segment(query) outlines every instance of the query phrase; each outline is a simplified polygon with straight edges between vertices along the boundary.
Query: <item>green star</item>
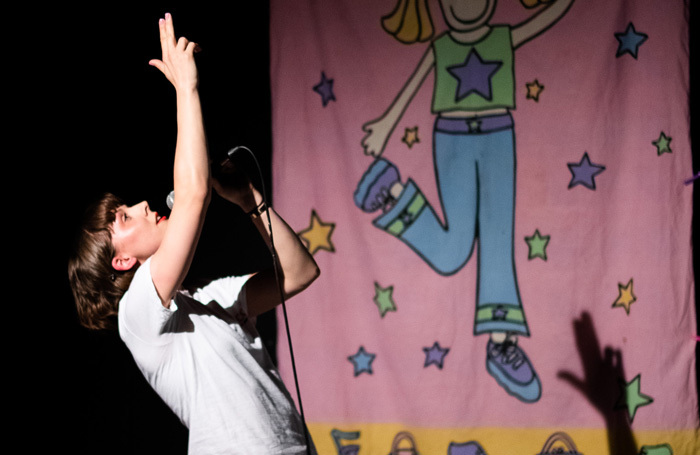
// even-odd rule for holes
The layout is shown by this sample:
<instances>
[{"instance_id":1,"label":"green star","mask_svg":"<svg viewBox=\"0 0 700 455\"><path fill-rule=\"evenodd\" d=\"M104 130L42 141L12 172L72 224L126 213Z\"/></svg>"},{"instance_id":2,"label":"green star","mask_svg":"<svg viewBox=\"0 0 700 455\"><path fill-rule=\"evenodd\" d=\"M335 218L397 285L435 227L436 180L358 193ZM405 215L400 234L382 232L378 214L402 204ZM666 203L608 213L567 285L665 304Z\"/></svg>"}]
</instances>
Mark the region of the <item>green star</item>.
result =
<instances>
[{"instance_id":1,"label":"green star","mask_svg":"<svg viewBox=\"0 0 700 455\"><path fill-rule=\"evenodd\" d=\"M387 311L396 311L396 307L392 297L393 289L393 285L386 288L382 288L379 284L375 282L375 294L374 301L378 308L380 312L381 317L383 318Z\"/></svg>"},{"instance_id":2,"label":"green star","mask_svg":"<svg viewBox=\"0 0 700 455\"><path fill-rule=\"evenodd\" d=\"M621 395L615 406L616 409L627 409L631 421L632 423L638 407L647 405L653 402L652 398L641 393L640 390L641 374L639 374L630 382L625 384L624 380L620 380L621 391Z\"/></svg>"},{"instance_id":3,"label":"green star","mask_svg":"<svg viewBox=\"0 0 700 455\"><path fill-rule=\"evenodd\" d=\"M537 228L535 232L531 237L526 236L525 240L527 243L529 248L528 259L530 260L536 257L539 257L546 261L547 259L546 251L546 247L550 239L550 235L541 236Z\"/></svg>"},{"instance_id":4,"label":"green star","mask_svg":"<svg viewBox=\"0 0 700 455\"><path fill-rule=\"evenodd\" d=\"M656 141L652 141L652 144L656 146L657 150L658 157L664 153L673 153L670 147L670 143L672 138L666 136L662 130L659 137Z\"/></svg>"}]
</instances>

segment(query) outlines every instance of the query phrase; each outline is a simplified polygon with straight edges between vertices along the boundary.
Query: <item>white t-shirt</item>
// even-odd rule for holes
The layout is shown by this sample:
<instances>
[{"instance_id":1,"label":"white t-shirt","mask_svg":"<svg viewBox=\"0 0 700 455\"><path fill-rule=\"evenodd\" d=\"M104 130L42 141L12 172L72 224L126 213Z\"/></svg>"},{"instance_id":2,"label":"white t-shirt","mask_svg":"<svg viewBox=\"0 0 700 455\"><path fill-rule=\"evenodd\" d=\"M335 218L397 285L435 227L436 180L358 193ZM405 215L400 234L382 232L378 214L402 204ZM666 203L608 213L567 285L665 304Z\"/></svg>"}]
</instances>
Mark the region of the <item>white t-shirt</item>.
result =
<instances>
[{"instance_id":1,"label":"white t-shirt","mask_svg":"<svg viewBox=\"0 0 700 455\"><path fill-rule=\"evenodd\" d=\"M139 267L128 290L120 301L118 319L120 336L131 352L139 368L156 392L189 429L189 454L306 454L305 438L301 420L292 400L269 357L254 326L254 320L247 315L244 287L247 277L230 277L219 279L198 290L191 296L185 291L178 292L169 309L162 306L151 277L149 259Z\"/></svg>"}]
</instances>

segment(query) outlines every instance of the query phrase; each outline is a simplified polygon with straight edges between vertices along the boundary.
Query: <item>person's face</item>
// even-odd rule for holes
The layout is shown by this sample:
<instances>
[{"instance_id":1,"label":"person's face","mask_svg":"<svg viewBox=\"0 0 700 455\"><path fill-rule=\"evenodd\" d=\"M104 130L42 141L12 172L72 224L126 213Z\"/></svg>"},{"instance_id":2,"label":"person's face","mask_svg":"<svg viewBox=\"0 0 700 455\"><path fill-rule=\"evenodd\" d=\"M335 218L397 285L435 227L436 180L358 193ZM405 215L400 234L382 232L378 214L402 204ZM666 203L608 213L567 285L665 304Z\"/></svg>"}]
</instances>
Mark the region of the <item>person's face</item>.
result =
<instances>
[{"instance_id":1,"label":"person's face","mask_svg":"<svg viewBox=\"0 0 700 455\"><path fill-rule=\"evenodd\" d=\"M496 0L440 0L440 4L444 18L451 29L458 31L469 31L474 30L482 26L488 22L493 14L496 4Z\"/></svg>"},{"instance_id":2,"label":"person's face","mask_svg":"<svg viewBox=\"0 0 700 455\"><path fill-rule=\"evenodd\" d=\"M166 216L160 216L157 212L151 211L146 201L131 206L121 206L117 209L113 225L112 242L116 252L113 261L114 268L118 270L128 270L137 262L142 263L157 251L163 239L167 224Z\"/></svg>"}]
</instances>

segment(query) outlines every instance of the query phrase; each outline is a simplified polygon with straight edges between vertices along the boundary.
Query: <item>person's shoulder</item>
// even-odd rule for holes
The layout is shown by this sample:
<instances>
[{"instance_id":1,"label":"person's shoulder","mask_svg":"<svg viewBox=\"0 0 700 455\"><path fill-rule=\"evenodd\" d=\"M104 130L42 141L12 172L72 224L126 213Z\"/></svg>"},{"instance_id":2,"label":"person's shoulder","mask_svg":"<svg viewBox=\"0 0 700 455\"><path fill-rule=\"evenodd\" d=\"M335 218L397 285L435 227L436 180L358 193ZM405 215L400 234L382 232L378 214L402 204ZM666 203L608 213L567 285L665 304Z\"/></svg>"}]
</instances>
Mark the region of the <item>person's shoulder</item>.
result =
<instances>
[{"instance_id":1,"label":"person's shoulder","mask_svg":"<svg viewBox=\"0 0 700 455\"><path fill-rule=\"evenodd\" d=\"M133 278L125 295L125 296L132 291L137 291L137 292L150 283L152 284L151 265L151 258L149 258L141 264L140 264L134 273Z\"/></svg>"},{"instance_id":2,"label":"person's shoulder","mask_svg":"<svg viewBox=\"0 0 700 455\"><path fill-rule=\"evenodd\" d=\"M119 309L120 316L124 315L127 311L137 311L136 308L146 308L155 307L155 310L168 310L162 304L152 279L150 265L150 258L142 263L135 272L129 287L120 300Z\"/></svg>"}]
</instances>

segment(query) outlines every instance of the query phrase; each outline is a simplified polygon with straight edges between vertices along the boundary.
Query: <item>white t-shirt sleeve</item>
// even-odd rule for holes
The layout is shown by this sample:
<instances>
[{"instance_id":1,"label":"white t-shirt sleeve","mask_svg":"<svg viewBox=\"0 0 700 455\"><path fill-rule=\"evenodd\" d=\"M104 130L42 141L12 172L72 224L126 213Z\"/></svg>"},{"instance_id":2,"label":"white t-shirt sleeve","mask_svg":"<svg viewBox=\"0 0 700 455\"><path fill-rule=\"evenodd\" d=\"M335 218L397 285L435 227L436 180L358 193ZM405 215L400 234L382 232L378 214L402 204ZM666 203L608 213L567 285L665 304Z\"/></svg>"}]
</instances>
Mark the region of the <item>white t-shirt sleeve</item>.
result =
<instances>
[{"instance_id":1,"label":"white t-shirt sleeve","mask_svg":"<svg viewBox=\"0 0 700 455\"><path fill-rule=\"evenodd\" d=\"M177 308L172 300L170 309L164 307L153 283L151 275L149 258L139 268L136 272L128 290L121 299L119 309L119 325L120 331L126 330L131 335L148 344L161 344L168 341L160 337L162 325Z\"/></svg>"},{"instance_id":2,"label":"white t-shirt sleeve","mask_svg":"<svg viewBox=\"0 0 700 455\"><path fill-rule=\"evenodd\" d=\"M198 300L204 303L211 300L214 300L231 315L237 316L242 313L246 315L248 312L245 291L245 285L251 275L244 276L231 276L217 279L197 291L194 296Z\"/></svg>"}]
</instances>

